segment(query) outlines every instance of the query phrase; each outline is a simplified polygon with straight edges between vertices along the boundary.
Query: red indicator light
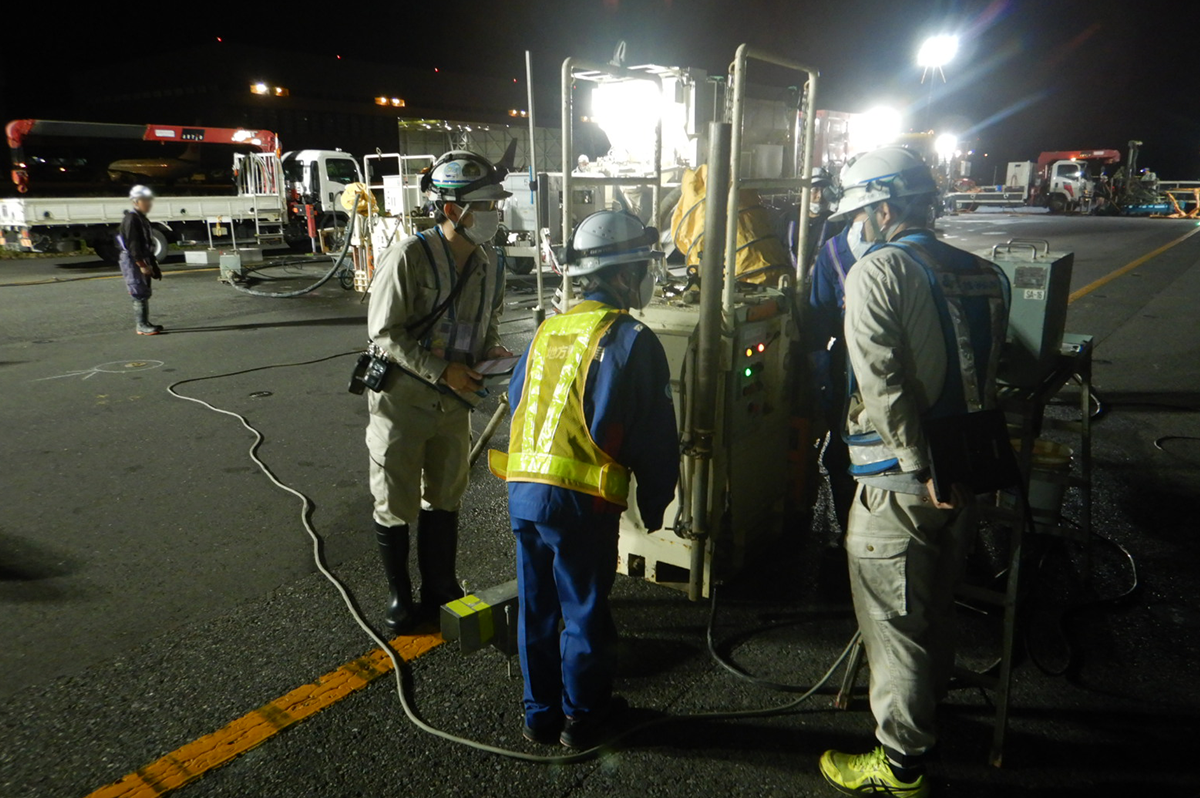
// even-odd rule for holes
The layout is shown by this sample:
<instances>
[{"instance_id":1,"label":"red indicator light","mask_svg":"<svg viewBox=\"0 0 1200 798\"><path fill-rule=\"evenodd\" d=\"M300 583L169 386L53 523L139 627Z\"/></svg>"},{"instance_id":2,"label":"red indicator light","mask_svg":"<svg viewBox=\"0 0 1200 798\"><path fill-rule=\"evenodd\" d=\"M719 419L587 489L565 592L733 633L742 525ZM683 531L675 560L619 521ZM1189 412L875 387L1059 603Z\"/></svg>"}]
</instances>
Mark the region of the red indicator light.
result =
<instances>
[{"instance_id":1,"label":"red indicator light","mask_svg":"<svg viewBox=\"0 0 1200 798\"><path fill-rule=\"evenodd\" d=\"M759 343L757 346L757 351L760 353L764 352L766 347L764 343Z\"/></svg>"}]
</instances>

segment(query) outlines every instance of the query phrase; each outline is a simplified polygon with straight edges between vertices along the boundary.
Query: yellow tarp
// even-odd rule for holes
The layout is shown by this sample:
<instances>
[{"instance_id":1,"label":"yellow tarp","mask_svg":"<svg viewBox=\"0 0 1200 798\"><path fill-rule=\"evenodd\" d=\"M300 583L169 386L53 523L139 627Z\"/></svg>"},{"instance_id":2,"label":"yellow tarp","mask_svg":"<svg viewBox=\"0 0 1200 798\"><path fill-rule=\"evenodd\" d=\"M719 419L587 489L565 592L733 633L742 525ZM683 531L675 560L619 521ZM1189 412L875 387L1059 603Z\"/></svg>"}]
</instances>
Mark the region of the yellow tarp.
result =
<instances>
[{"instance_id":1,"label":"yellow tarp","mask_svg":"<svg viewBox=\"0 0 1200 798\"><path fill-rule=\"evenodd\" d=\"M782 241L775 235L766 210L761 204L757 191L745 190L739 193L736 270L737 280L746 282L775 285L781 275L793 272L789 257ZM686 170L681 183L682 198L672 214L671 227L676 247L683 253L689 266L699 264L704 244L704 233L707 166L703 165L697 170Z\"/></svg>"}]
</instances>

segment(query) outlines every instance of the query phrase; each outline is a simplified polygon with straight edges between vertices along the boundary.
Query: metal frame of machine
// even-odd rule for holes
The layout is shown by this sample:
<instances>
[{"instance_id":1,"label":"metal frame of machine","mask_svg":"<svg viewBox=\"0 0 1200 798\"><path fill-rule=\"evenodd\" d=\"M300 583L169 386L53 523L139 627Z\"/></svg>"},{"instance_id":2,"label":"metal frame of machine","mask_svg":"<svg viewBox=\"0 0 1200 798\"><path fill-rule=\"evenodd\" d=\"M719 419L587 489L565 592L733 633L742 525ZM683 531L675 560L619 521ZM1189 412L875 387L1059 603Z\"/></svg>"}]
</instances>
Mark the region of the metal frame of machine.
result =
<instances>
[{"instance_id":1,"label":"metal frame of machine","mask_svg":"<svg viewBox=\"0 0 1200 798\"><path fill-rule=\"evenodd\" d=\"M709 594L716 565L725 576L744 565L756 547L779 532L789 485L787 450L791 421L787 390L789 350L797 332L791 297L784 291L763 287L748 293L737 290L736 280L724 278L725 265L737 262L737 214L727 212L743 188L800 193L800 247L806 244L809 179L814 148L816 69L742 45L734 60L729 122L712 122L708 131L709 184L730 187L707 195L699 305L659 300L634 315L657 333L667 353L682 431L683 464L679 494L666 513L671 530L649 534L633 507L622 516L617 570L625 574L684 589L693 601ZM803 144L788 178L741 178L739 142L745 118L747 62L759 60L806 74L807 88L803 114L796 112L794 137ZM570 160L572 105L570 88L575 79L662 81L657 74L567 59L563 66L564 163ZM657 123L653 174L603 178L563 173L564 205L577 185L651 187L656 210L662 185L662 118ZM565 209L562 222L564 240L571 234L572 215Z\"/></svg>"}]
</instances>

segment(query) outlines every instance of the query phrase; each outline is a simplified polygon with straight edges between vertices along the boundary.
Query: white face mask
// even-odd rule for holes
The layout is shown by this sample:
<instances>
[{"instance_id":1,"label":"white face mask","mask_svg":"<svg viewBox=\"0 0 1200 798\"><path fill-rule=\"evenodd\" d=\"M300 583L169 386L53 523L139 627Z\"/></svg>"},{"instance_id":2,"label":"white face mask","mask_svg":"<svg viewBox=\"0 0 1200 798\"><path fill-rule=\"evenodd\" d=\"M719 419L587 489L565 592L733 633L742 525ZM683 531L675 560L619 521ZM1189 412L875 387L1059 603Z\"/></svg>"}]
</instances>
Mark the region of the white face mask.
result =
<instances>
[{"instance_id":1,"label":"white face mask","mask_svg":"<svg viewBox=\"0 0 1200 798\"><path fill-rule=\"evenodd\" d=\"M499 210L469 210L469 202L464 208L455 229L473 243L478 245L491 241L495 236L499 226ZM473 219L473 225L469 227L462 226L461 221L469 212Z\"/></svg>"},{"instance_id":2,"label":"white face mask","mask_svg":"<svg viewBox=\"0 0 1200 798\"><path fill-rule=\"evenodd\" d=\"M857 221L852 223L847 232L847 242L850 250L856 261L864 257L873 244L865 240L864 236L865 232L865 221Z\"/></svg>"}]
</instances>

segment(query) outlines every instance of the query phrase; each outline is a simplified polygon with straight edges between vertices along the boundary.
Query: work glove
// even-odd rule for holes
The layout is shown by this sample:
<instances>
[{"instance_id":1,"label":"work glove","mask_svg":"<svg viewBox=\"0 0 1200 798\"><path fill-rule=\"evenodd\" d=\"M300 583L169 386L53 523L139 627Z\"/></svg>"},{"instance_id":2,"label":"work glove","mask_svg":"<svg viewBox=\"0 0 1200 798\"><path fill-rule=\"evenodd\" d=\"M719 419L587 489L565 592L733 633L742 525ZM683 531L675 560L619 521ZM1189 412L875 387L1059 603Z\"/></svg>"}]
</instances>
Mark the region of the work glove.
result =
<instances>
[{"instance_id":1,"label":"work glove","mask_svg":"<svg viewBox=\"0 0 1200 798\"><path fill-rule=\"evenodd\" d=\"M162 280L162 273L159 266L156 262L152 267L152 275L153 279L158 280Z\"/></svg>"}]
</instances>

